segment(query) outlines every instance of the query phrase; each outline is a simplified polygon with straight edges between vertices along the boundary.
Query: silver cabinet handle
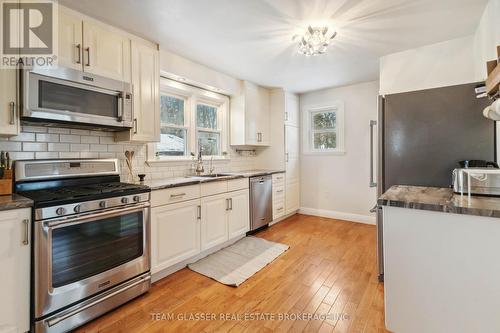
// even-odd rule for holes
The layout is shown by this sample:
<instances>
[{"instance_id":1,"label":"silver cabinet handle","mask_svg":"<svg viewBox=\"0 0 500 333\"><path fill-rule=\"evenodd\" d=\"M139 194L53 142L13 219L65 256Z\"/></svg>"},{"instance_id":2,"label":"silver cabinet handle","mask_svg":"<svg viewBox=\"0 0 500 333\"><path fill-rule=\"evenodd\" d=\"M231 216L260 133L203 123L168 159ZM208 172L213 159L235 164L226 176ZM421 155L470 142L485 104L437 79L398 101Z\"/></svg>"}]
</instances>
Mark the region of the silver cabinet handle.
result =
<instances>
[{"instance_id":1,"label":"silver cabinet handle","mask_svg":"<svg viewBox=\"0 0 500 333\"><path fill-rule=\"evenodd\" d=\"M90 66L90 47L87 47L88 48L85 48L86 53L87 51L87 61L85 65L86 66Z\"/></svg>"},{"instance_id":2,"label":"silver cabinet handle","mask_svg":"<svg viewBox=\"0 0 500 333\"><path fill-rule=\"evenodd\" d=\"M81 64L81 44L77 44L76 46L77 54L78 57L76 62L77 64Z\"/></svg>"},{"instance_id":3,"label":"silver cabinet handle","mask_svg":"<svg viewBox=\"0 0 500 333\"><path fill-rule=\"evenodd\" d=\"M10 108L11 118L9 123L10 125L14 125L15 124L16 116L16 106L15 102L10 102L9 104Z\"/></svg>"},{"instance_id":4,"label":"silver cabinet handle","mask_svg":"<svg viewBox=\"0 0 500 333\"><path fill-rule=\"evenodd\" d=\"M198 205L197 208L197 217L200 221L201 219L201 205Z\"/></svg>"},{"instance_id":5,"label":"silver cabinet handle","mask_svg":"<svg viewBox=\"0 0 500 333\"><path fill-rule=\"evenodd\" d=\"M229 200L231 199L226 199L226 211L229 211Z\"/></svg>"},{"instance_id":6,"label":"silver cabinet handle","mask_svg":"<svg viewBox=\"0 0 500 333\"><path fill-rule=\"evenodd\" d=\"M29 219L25 219L21 222L23 222L24 228L24 238L22 242L23 245L29 245Z\"/></svg>"},{"instance_id":7,"label":"silver cabinet handle","mask_svg":"<svg viewBox=\"0 0 500 333\"><path fill-rule=\"evenodd\" d=\"M373 139L374 132L374 128L377 124L377 121L373 120L370 120L370 187L375 187L378 185L377 184L374 180L374 169L373 165L374 161L374 137Z\"/></svg>"},{"instance_id":8,"label":"silver cabinet handle","mask_svg":"<svg viewBox=\"0 0 500 333\"><path fill-rule=\"evenodd\" d=\"M282 190L277 190L276 193L282 193L284 191Z\"/></svg>"},{"instance_id":9,"label":"silver cabinet handle","mask_svg":"<svg viewBox=\"0 0 500 333\"><path fill-rule=\"evenodd\" d=\"M283 207L279 207L278 209L277 207L277 211L282 211L283 209Z\"/></svg>"},{"instance_id":10,"label":"silver cabinet handle","mask_svg":"<svg viewBox=\"0 0 500 333\"><path fill-rule=\"evenodd\" d=\"M171 194L170 197L173 198L178 198L186 195L186 193L179 193L177 194Z\"/></svg>"},{"instance_id":11,"label":"silver cabinet handle","mask_svg":"<svg viewBox=\"0 0 500 333\"><path fill-rule=\"evenodd\" d=\"M229 199L230 207L230 208L228 209L233 210L233 205L232 198Z\"/></svg>"},{"instance_id":12,"label":"silver cabinet handle","mask_svg":"<svg viewBox=\"0 0 500 333\"><path fill-rule=\"evenodd\" d=\"M136 134L138 133L138 131L137 118L134 118L133 123L133 129L134 127L133 133Z\"/></svg>"},{"instance_id":13,"label":"silver cabinet handle","mask_svg":"<svg viewBox=\"0 0 500 333\"><path fill-rule=\"evenodd\" d=\"M285 161L288 162L289 162L289 153L287 153L289 152L285 153Z\"/></svg>"},{"instance_id":14,"label":"silver cabinet handle","mask_svg":"<svg viewBox=\"0 0 500 333\"><path fill-rule=\"evenodd\" d=\"M290 120L288 118L288 112L285 112L285 121L286 121Z\"/></svg>"}]
</instances>

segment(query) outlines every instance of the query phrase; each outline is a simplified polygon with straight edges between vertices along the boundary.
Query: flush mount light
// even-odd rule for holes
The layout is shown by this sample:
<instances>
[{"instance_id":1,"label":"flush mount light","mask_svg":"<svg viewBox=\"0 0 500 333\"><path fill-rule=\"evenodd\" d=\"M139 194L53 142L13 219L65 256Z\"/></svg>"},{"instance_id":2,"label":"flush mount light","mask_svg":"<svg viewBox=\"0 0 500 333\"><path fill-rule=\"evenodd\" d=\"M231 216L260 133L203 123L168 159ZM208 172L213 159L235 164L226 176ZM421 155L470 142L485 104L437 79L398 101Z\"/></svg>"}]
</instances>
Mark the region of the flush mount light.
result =
<instances>
[{"instance_id":1,"label":"flush mount light","mask_svg":"<svg viewBox=\"0 0 500 333\"><path fill-rule=\"evenodd\" d=\"M298 52L307 56L313 56L325 53L330 42L337 34L337 32L333 32L333 34L328 34L328 27L314 27L308 26L307 30L302 36L298 35L294 36L293 40L300 39L298 46Z\"/></svg>"}]
</instances>

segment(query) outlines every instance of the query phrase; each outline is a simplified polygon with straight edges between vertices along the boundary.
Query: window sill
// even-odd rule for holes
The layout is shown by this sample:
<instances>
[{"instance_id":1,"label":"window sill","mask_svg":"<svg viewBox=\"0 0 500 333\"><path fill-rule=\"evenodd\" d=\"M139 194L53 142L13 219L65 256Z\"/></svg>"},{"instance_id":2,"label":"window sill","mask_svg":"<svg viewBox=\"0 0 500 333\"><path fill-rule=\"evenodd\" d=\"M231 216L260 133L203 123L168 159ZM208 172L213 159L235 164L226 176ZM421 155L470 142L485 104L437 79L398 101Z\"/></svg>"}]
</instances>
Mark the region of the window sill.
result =
<instances>
[{"instance_id":1,"label":"window sill","mask_svg":"<svg viewBox=\"0 0 500 333\"><path fill-rule=\"evenodd\" d=\"M304 154L302 155L309 155L324 156L328 155L341 156L346 154L346 151L326 151L322 152L318 151L307 151L302 153Z\"/></svg>"},{"instance_id":2,"label":"window sill","mask_svg":"<svg viewBox=\"0 0 500 333\"><path fill-rule=\"evenodd\" d=\"M166 164L183 163L183 164L196 162L196 159L188 158L185 157L181 158L175 158L157 159L147 160L146 162L149 166ZM213 158L213 161L225 161L230 162L230 157L217 156ZM203 162L209 163L211 159L212 158L208 158L204 157L203 159L202 157Z\"/></svg>"}]
</instances>

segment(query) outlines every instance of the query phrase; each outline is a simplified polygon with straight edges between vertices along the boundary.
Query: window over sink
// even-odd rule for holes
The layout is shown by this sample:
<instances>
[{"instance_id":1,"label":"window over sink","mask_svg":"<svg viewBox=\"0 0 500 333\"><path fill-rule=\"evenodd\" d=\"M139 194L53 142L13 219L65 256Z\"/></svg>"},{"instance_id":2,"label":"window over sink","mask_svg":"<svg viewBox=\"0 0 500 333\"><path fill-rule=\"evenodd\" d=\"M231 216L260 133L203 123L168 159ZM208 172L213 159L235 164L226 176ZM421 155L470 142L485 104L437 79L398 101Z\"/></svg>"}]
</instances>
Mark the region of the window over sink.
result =
<instances>
[{"instance_id":1,"label":"window over sink","mask_svg":"<svg viewBox=\"0 0 500 333\"><path fill-rule=\"evenodd\" d=\"M225 152L228 146L228 119L229 97L168 79L161 77L160 86L160 142L155 144L148 144L149 161L166 161L191 159L191 154L196 155L201 148L202 156L218 158L225 158Z\"/></svg>"}]
</instances>

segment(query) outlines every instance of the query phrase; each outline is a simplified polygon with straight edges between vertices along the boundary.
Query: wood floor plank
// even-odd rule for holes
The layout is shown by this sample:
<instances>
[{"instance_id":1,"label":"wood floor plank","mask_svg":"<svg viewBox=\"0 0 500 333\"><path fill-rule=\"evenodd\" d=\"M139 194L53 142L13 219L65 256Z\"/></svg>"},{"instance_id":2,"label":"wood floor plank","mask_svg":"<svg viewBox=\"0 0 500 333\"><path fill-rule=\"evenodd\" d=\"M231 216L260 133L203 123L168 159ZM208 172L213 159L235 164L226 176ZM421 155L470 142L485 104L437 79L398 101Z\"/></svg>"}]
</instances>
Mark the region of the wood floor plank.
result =
<instances>
[{"instance_id":1,"label":"wood floor plank","mask_svg":"<svg viewBox=\"0 0 500 333\"><path fill-rule=\"evenodd\" d=\"M325 332L387 332L384 325L383 285L377 281L376 248L376 230L374 226L311 216L296 215L261 232L255 236L289 245L290 249L237 288L226 286L185 268L155 283L148 293L99 318L76 330L80 333L134 332L160 333L167 332ZM194 320L186 316L202 313L216 315L215 320ZM167 320L153 320L155 314L175 315ZM257 314L267 314L267 317L249 317ZM305 314L313 315L310 320Z\"/></svg>"}]
</instances>

